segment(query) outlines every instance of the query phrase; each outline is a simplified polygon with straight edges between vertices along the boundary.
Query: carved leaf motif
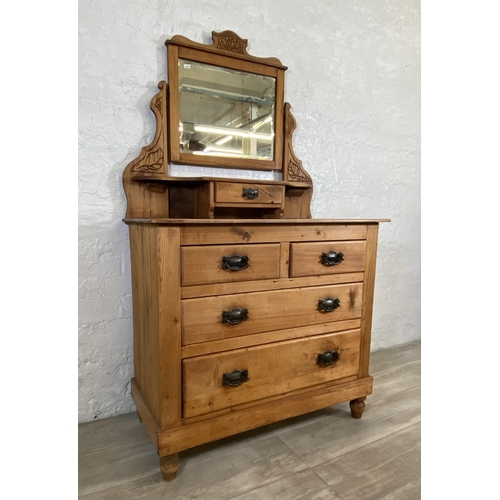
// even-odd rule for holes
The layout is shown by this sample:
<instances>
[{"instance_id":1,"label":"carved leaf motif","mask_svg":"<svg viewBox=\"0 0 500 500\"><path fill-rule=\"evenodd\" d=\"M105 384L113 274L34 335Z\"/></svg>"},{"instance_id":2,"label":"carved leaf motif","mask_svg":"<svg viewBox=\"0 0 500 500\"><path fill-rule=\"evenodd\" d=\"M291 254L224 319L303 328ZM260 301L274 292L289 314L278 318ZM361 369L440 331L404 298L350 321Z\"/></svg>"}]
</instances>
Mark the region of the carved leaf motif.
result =
<instances>
[{"instance_id":1,"label":"carved leaf motif","mask_svg":"<svg viewBox=\"0 0 500 500\"><path fill-rule=\"evenodd\" d=\"M162 115L162 101L161 97L159 97L156 102L155 105L156 109L158 110L160 118Z\"/></svg>"},{"instance_id":2,"label":"carved leaf motif","mask_svg":"<svg viewBox=\"0 0 500 500\"><path fill-rule=\"evenodd\" d=\"M295 162L292 160L290 160L288 166L288 174L290 179L298 181L308 182L310 179L304 175L304 173L299 164L299 163Z\"/></svg>"},{"instance_id":3,"label":"carved leaf motif","mask_svg":"<svg viewBox=\"0 0 500 500\"><path fill-rule=\"evenodd\" d=\"M140 165L136 166L131 169L133 171L157 171L161 169L163 165L164 154L162 148L159 148L150 152L145 156Z\"/></svg>"}]
</instances>

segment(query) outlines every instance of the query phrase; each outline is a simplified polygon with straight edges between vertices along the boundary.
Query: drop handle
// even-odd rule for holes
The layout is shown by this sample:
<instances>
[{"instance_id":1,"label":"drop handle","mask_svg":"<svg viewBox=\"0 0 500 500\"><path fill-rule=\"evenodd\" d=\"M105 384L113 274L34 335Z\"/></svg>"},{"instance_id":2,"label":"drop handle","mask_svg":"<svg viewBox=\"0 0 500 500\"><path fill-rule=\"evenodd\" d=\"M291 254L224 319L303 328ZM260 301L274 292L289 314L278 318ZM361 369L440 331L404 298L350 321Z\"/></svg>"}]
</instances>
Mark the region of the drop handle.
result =
<instances>
[{"instance_id":1,"label":"drop handle","mask_svg":"<svg viewBox=\"0 0 500 500\"><path fill-rule=\"evenodd\" d=\"M337 252L333 250L332 250L328 252L323 252L321 256L321 263L326 266L332 266L337 265L343 262L344 258L344 256L342 252Z\"/></svg>"},{"instance_id":2,"label":"drop handle","mask_svg":"<svg viewBox=\"0 0 500 500\"><path fill-rule=\"evenodd\" d=\"M237 254L234 254L230 256L222 256L222 264L221 266L223 270L228 269L232 271L239 271L245 269L249 267L249 259L247 255L241 256Z\"/></svg>"},{"instance_id":3,"label":"drop handle","mask_svg":"<svg viewBox=\"0 0 500 500\"><path fill-rule=\"evenodd\" d=\"M229 373L224 373L222 379L222 385L225 386L236 387L241 385L245 382L249 380L248 374L248 370L238 370L236 369Z\"/></svg>"},{"instance_id":4,"label":"drop handle","mask_svg":"<svg viewBox=\"0 0 500 500\"><path fill-rule=\"evenodd\" d=\"M244 308L240 309L241 308L233 308L231 309L222 311L222 323L228 323L232 325L237 325L248 319L248 309Z\"/></svg>"},{"instance_id":5,"label":"drop handle","mask_svg":"<svg viewBox=\"0 0 500 500\"><path fill-rule=\"evenodd\" d=\"M324 299L320 299L318 302L318 311L324 311L325 313L329 313L334 311L335 310L340 307L340 300L337 298L335 298L328 297Z\"/></svg>"},{"instance_id":6,"label":"drop handle","mask_svg":"<svg viewBox=\"0 0 500 500\"><path fill-rule=\"evenodd\" d=\"M242 188L242 194L243 198L251 200L256 199L258 196L258 189L252 188Z\"/></svg>"},{"instance_id":7,"label":"drop handle","mask_svg":"<svg viewBox=\"0 0 500 500\"><path fill-rule=\"evenodd\" d=\"M317 364L320 366L330 366L336 363L339 359L339 354L337 350L333 351L328 350L323 353L318 354L317 359Z\"/></svg>"}]
</instances>

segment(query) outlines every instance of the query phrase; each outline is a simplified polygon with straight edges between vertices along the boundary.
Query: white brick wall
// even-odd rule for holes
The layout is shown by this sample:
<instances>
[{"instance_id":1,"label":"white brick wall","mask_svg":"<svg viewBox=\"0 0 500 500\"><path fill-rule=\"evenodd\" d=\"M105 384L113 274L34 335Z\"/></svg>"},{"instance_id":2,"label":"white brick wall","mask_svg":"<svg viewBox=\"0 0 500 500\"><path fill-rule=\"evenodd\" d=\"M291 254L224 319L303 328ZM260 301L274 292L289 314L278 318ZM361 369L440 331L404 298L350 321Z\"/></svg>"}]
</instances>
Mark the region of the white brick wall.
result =
<instances>
[{"instance_id":1,"label":"white brick wall","mask_svg":"<svg viewBox=\"0 0 500 500\"><path fill-rule=\"evenodd\" d=\"M199 42L210 43L210 32L228 29L249 40L248 53L262 57L277 56L286 67L285 100L291 103L298 127L294 135L294 150L315 182L311 214L318 218L392 218L392 223L381 225L374 309L372 344L374 350L420 338L420 2L416 0L339 0L308 2L301 0L272 1L202 0L187 2L179 0L81 0L79 6L79 132L79 271L80 275L79 336L79 422L83 422L133 411L129 382L133 372L130 268L127 227L121 221L125 212L125 198L121 184L122 170L154 136L154 120L148 106L160 80L167 79L165 40L178 33ZM174 173L193 173L189 168L175 166Z\"/></svg>"}]
</instances>

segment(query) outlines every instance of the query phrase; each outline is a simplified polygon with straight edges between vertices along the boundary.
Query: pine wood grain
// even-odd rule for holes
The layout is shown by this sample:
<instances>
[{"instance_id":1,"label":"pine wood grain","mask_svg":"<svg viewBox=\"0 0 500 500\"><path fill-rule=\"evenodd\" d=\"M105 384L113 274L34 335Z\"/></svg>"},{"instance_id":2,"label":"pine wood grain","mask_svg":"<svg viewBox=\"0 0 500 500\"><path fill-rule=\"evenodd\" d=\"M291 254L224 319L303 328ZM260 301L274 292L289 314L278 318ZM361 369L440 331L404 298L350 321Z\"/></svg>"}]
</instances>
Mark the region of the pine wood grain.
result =
<instances>
[{"instance_id":1,"label":"pine wood grain","mask_svg":"<svg viewBox=\"0 0 500 500\"><path fill-rule=\"evenodd\" d=\"M259 291L267 291L283 289L299 288L324 285L361 282L363 281L363 273L350 273L320 276L312 276L297 278L287 278L288 272L288 256L289 243L284 243L281 247L280 279L262 280L246 282L244 281L229 283L208 284L200 285L184 286L181 291L182 298L195 298L207 296L236 294L241 293Z\"/></svg>"},{"instance_id":2,"label":"pine wood grain","mask_svg":"<svg viewBox=\"0 0 500 500\"><path fill-rule=\"evenodd\" d=\"M293 327L312 325L361 317L362 283L349 284L244 294L232 296L220 296L195 299L186 299L182 301L182 345L230 338ZM239 324L235 325L222 322L222 312L233 308L248 309L248 319ZM329 297L340 299L340 308L328 313L318 310L318 301Z\"/></svg>"},{"instance_id":3,"label":"pine wood grain","mask_svg":"<svg viewBox=\"0 0 500 500\"><path fill-rule=\"evenodd\" d=\"M360 330L337 333L282 342L187 359L183 361L183 381L184 385L183 398L183 416L187 418L279 394L285 394L298 389L348 377L357 374L359 361L359 346ZM234 370L248 370L248 380L238 387L227 387L222 384L223 374ZM318 355L326 351L338 351L340 359L332 366L318 366L317 361Z\"/></svg>"},{"instance_id":4,"label":"pine wood grain","mask_svg":"<svg viewBox=\"0 0 500 500\"><path fill-rule=\"evenodd\" d=\"M182 282L183 286L247 281L276 278L280 277L280 244L241 245L190 246L181 248ZM235 254L244 257L248 257L248 268L234 271L223 267L223 257L229 257Z\"/></svg>"},{"instance_id":5,"label":"pine wood grain","mask_svg":"<svg viewBox=\"0 0 500 500\"><path fill-rule=\"evenodd\" d=\"M366 241L331 241L333 242L310 243L291 243L291 257L290 276L293 277L323 275L364 271L365 265ZM336 265L328 265L322 264L322 254L331 251L342 252L343 256L343 261Z\"/></svg>"},{"instance_id":6,"label":"pine wood grain","mask_svg":"<svg viewBox=\"0 0 500 500\"><path fill-rule=\"evenodd\" d=\"M285 186L247 183L225 183L215 182L215 203L237 203L253 205L254 204L281 204L284 197L284 187ZM254 199L247 199L243 197L243 189L256 189L258 192L258 196Z\"/></svg>"},{"instance_id":7,"label":"pine wood grain","mask_svg":"<svg viewBox=\"0 0 500 500\"><path fill-rule=\"evenodd\" d=\"M362 224L349 225L345 224L326 225L319 222L314 225L304 224L303 221L298 221L294 224L286 224L275 227L277 223L283 224L285 219L266 219L256 224L246 224L239 220L233 220L231 225L221 224L206 224L201 225L193 224L184 225L181 229L181 245L217 244L226 243L258 243L306 241L360 240L366 239L367 226Z\"/></svg>"}]
</instances>

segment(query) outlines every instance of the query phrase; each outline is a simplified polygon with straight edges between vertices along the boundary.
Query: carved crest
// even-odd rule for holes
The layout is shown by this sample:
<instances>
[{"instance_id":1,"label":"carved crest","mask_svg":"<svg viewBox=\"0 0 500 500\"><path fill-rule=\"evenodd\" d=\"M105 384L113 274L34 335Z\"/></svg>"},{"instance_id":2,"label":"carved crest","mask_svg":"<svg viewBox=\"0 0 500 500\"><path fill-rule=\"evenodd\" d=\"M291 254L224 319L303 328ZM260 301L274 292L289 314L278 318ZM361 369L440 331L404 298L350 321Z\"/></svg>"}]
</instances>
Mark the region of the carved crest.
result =
<instances>
[{"instance_id":1,"label":"carved crest","mask_svg":"<svg viewBox=\"0 0 500 500\"><path fill-rule=\"evenodd\" d=\"M212 37L214 44L215 48L229 51L234 52L245 55L247 54L246 49L248 44L248 40L240 38L237 34L229 30L221 32L212 31Z\"/></svg>"}]
</instances>

